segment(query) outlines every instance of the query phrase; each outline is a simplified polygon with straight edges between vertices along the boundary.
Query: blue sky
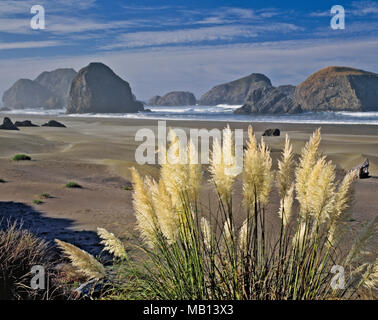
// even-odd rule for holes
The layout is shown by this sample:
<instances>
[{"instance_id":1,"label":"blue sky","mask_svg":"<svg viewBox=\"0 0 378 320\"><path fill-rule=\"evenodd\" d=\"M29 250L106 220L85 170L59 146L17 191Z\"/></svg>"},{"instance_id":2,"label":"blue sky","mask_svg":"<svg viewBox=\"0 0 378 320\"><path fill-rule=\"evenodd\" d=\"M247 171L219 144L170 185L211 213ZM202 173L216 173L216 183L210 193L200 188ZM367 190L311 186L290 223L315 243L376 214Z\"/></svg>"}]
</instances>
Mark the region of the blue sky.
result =
<instances>
[{"instance_id":1,"label":"blue sky","mask_svg":"<svg viewBox=\"0 0 378 320\"><path fill-rule=\"evenodd\" d=\"M78 70L92 61L100 61L109 65L116 73L129 82L138 98L145 100L153 95L175 90L189 90L199 96L216 84L232 80L258 71L270 77L274 85L287 84L298 84L314 71L329 65L346 65L378 72L378 1L252 1L223 1L195 0L191 1L151 0L126 1L114 0L0 0L0 95L19 78L34 78L42 71L63 67L72 67ZM44 5L46 13L46 30L32 30L30 26L30 8L36 4ZM336 4L343 5L346 11L345 30L331 30L330 25L330 8Z\"/></svg>"}]
</instances>

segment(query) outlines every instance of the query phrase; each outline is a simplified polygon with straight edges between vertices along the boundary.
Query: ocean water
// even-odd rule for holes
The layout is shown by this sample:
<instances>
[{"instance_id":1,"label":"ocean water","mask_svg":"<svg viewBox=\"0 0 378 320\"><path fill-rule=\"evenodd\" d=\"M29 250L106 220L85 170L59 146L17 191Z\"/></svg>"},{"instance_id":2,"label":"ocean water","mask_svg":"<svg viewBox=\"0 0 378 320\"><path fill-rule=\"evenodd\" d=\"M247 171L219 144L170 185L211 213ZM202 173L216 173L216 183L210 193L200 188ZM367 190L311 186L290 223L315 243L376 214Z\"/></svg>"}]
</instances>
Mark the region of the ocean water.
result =
<instances>
[{"instance_id":1,"label":"ocean water","mask_svg":"<svg viewBox=\"0 0 378 320\"><path fill-rule=\"evenodd\" d=\"M269 114L235 115L233 111L241 106L220 105L216 106L200 106L178 107L147 106L153 112L143 112L135 114L125 114L74 114L66 115L64 109L54 110L33 109L17 110L1 113L9 115L15 114L32 115L45 115L57 117L65 116L74 117L115 118L142 119L167 120L182 120L205 121L252 122L295 123L332 124L357 124L361 125L365 124L374 125L378 125L378 112L311 112L291 115L283 114L283 115Z\"/></svg>"}]
</instances>

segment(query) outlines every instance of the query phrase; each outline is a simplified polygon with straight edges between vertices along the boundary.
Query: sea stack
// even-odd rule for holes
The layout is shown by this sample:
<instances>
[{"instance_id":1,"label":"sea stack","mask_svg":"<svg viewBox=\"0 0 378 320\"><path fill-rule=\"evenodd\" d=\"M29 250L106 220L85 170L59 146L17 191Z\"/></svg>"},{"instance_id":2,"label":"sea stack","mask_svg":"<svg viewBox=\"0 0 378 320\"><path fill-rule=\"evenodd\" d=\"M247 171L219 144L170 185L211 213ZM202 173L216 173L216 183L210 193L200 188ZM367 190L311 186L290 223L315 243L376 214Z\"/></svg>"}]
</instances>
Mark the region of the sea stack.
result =
<instances>
[{"instance_id":1,"label":"sea stack","mask_svg":"<svg viewBox=\"0 0 378 320\"><path fill-rule=\"evenodd\" d=\"M59 99L52 94L49 90L38 83L34 81L27 79L20 79L9 89L4 93L3 98L3 103L5 108L12 109L25 109L44 108L48 109L51 108L55 108L57 104Z\"/></svg>"},{"instance_id":2,"label":"sea stack","mask_svg":"<svg viewBox=\"0 0 378 320\"><path fill-rule=\"evenodd\" d=\"M294 102L294 100L277 88L271 86L269 87L265 87L259 88L251 92L247 98L245 104L234 112L236 114L267 113L297 113L301 111L299 106Z\"/></svg>"},{"instance_id":3,"label":"sea stack","mask_svg":"<svg viewBox=\"0 0 378 320\"><path fill-rule=\"evenodd\" d=\"M256 89L263 87L268 87L272 86L270 79L262 74L254 73L248 76L234 81L216 86L202 96L199 101L199 105L216 105L220 104L237 105L242 105L245 101L248 96Z\"/></svg>"},{"instance_id":4,"label":"sea stack","mask_svg":"<svg viewBox=\"0 0 378 320\"><path fill-rule=\"evenodd\" d=\"M37 108L52 109L60 109L66 107L69 89L72 81L76 74L76 71L72 69L58 69L53 71L41 73L35 80L25 79L21 79L15 82L12 87L5 92L3 96L3 101L5 109L33 109Z\"/></svg>"},{"instance_id":5,"label":"sea stack","mask_svg":"<svg viewBox=\"0 0 378 320\"><path fill-rule=\"evenodd\" d=\"M378 74L348 67L342 67L332 66L320 70L309 77L296 88L295 93L295 97L296 103L300 104L303 111L378 111Z\"/></svg>"},{"instance_id":6,"label":"sea stack","mask_svg":"<svg viewBox=\"0 0 378 320\"><path fill-rule=\"evenodd\" d=\"M57 69L51 72L46 71L40 74L34 81L38 83L44 87L50 90L60 101L61 106L66 107L67 101L72 80L73 80L78 73L73 69L65 68L63 69Z\"/></svg>"},{"instance_id":7,"label":"sea stack","mask_svg":"<svg viewBox=\"0 0 378 320\"><path fill-rule=\"evenodd\" d=\"M129 83L125 81L115 74L109 67L102 63L91 63L86 67L81 69L77 75L73 80L71 86L68 100L67 113L135 113L139 111L143 111L143 104L135 99L132 93Z\"/></svg>"},{"instance_id":8,"label":"sea stack","mask_svg":"<svg viewBox=\"0 0 378 320\"><path fill-rule=\"evenodd\" d=\"M170 92L163 96L164 97L156 96L155 96L149 100L149 104L151 105L164 106L185 106L196 105L196 98L193 93L185 91L173 91L175 92Z\"/></svg>"}]
</instances>

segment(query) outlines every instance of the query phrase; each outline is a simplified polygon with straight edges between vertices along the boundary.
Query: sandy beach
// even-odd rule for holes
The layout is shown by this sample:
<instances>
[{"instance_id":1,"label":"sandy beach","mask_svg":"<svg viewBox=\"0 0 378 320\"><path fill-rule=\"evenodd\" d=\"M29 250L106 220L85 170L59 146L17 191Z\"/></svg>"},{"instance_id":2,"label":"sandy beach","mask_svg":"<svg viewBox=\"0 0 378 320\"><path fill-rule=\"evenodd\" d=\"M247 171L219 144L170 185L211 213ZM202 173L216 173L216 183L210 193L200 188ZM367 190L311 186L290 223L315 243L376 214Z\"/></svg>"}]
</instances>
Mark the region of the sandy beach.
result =
<instances>
[{"instance_id":1,"label":"sandy beach","mask_svg":"<svg viewBox=\"0 0 378 320\"><path fill-rule=\"evenodd\" d=\"M133 231L134 219L132 204L132 192L123 188L130 185L130 169L133 165L143 173L157 177L158 165L149 165L139 166L135 161L135 151L140 142L135 142L135 132L142 127L156 130L157 121L151 120L59 117L57 120L65 124L68 128L50 128L44 127L22 128L18 131L0 131L0 178L6 181L0 184L0 217L23 220L26 226L48 239L59 238L70 242L95 253L98 248L98 240L94 232L97 227L103 227L114 233L123 240L127 240ZM322 125L322 138L321 149L336 165L340 174L369 159L371 178L359 180L355 183L354 203L351 212L356 225L362 225L378 214L378 126L360 125ZM275 168L287 132L293 143L294 151L297 155L312 133L319 125L309 124L252 123L258 139L266 128L280 128L281 137L268 137L264 140L270 147ZM219 122L167 121L167 127L178 127L183 129L198 128L224 128L227 123ZM12 121L31 119L36 124L40 125L51 118L43 116L18 116L11 116ZM32 156L32 161L13 161L12 157L18 153L24 153ZM69 189L64 187L68 181L74 181L82 185L83 189ZM43 204L37 205L33 203L43 193L48 193L52 197L44 200ZM247 130L249 123L230 123L231 129L240 128ZM277 198L272 204L273 208L279 205Z\"/></svg>"}]
</instances>

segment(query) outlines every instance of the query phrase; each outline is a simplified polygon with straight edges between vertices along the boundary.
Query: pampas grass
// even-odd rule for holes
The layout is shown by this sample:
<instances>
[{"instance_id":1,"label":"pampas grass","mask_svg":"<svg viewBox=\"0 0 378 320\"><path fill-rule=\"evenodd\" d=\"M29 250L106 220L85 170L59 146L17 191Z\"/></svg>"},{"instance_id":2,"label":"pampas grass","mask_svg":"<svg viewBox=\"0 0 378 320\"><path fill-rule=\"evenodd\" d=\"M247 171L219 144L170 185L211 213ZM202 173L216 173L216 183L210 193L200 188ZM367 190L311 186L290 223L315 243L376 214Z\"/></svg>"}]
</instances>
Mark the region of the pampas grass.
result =
<instances>
[{"instance_id":1,"label":"pampas grass","mask_svg":"<svg viewBox=\"0 0 378 320\"><path fill-rule=\"evenodd\" d=\"M97 232L98 236L103 240L100 243L104 245L104 250L114 255L114 257L121 259L127 259L127 256L125 248L123 244L114 234L107 231L106 229L102 228L97 228Z\"/></svg>"},{"instance_id":2,"label":"pampas grass","mask_svg":"<svg viewBox=\"0 0 378 320\"><path fill-rule=\"evenodd\" d=\"M228 126L224 131L223 143L214 141L210 162L209 171L217 199L217 209L204 210L199 198L201 183L201 167L195 160L197 155L191 142L188 147L181 146L178 137L171 130L169 134L171 143L168 148L159 150L164 160L158 182L148 177L142 178L136 170L132 168L133 188L133 201L137 223L136 227L143 243L142 248L146 258L140 267L127 260L124 265L134 280L124 282L124 288L130 288L131 283L137 284L139 297L157 299L299 299L355 299L357 290L377 288L377 261L366 261L364 253L376 231L377 219L368 224L350 248L340 245L347 226L347 211L350 201L355 173L351 172L340 181L336 179L335 166L319 152L321 137L320 129L316 130L301 152L298 164L294 163L291 143L287 135L277 172L272 172L272 161L269 149L262 140L258 144L251 126L248 131L247 147L244 153L244 167L241 175L243 200L242 225L238 224L233 202L237 172L233 135ZM65 250L80 268L97 270L99 276L105 271L89 257L71 247L64 245ZM331 287L333 275L331 270L334 265L346 266L346 288L338 290ZM266 221L266 214L275 215L281 221L280 232L276 235L269 234ZM274 181L280 198L280 208L278 212L267 212ZM107 250L115 253L119 243L107 233L101 231Z\"/></svg>"},{"instance_id":3,"label":"pampas grass","mask_svg":"<svg viewBox=\"0 0 378 320\"><path fill-rule=\"evenodd\" d=\"M99 262L91 255L83 250L73 245L57 239L55 241L56 243L67 257L69 258L71 262L78 270L78 271L92 279L100 279L105 277L105 270L103 265Z\"/></svg>"}]
</instances>

